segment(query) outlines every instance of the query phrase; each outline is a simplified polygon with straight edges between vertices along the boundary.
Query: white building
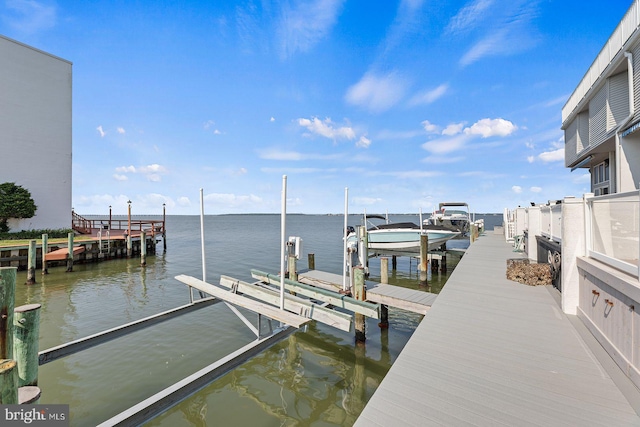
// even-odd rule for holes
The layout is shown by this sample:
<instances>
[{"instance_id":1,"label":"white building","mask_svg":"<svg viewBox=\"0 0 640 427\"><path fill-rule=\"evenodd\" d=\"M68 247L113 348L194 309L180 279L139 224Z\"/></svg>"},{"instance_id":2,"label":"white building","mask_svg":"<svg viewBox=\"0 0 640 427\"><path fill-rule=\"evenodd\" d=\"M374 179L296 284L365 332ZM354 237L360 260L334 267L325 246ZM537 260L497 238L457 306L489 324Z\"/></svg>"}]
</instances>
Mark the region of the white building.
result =
<instances>
[{"instance_id":1,"label":"white building","mask_svg":"<svg viewBox=\"0 0 640 427\"><path fill-rule=\"evenodd\" d=\"M0 35L0 159L0 183L13 182L29 190L37 206L36 214L32 219L10 220L9 225L12 230L71 228L72 172L72 66L70 62Z\"/></svg>"},{"instance_id":2,"label":"white building","mask_svg":"<svg viewBox=\"0 0 640 427\"><path fill-rule=\"evenodd\" d=\"M638 1L634 1L630 8L592 64L562 110L562 128L565 132L565 165L573 169L580 168L589 168L591 175L591 190L596 196L605 194L627 192L637 189L640 181L640 101L640 32L637 27L640 22L640 9Z\"/></svg>"}]
</instances>

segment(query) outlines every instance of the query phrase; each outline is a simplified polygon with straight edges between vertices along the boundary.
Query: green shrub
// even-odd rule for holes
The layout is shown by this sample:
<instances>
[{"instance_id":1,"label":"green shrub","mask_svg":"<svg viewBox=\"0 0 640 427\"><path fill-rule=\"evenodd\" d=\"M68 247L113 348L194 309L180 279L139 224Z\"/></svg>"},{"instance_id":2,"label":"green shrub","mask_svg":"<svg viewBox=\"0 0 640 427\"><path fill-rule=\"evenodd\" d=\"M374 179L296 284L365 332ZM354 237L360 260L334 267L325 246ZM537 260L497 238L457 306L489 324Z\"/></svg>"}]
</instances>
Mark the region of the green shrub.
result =
<instances>
[{"instance_id":1,"label":"green shrub","mask_svg":"<svg viewBox=\"0 0 640 427\"><path fill-rule=\"evenodd\" d=\"M19 232L11 232L13 233L3 232L5 233L0 232L0 240L13 240L36 239L40 239L42 236L42 234L48 234L48 238L64 238L68 236L68 232L69 233L74 231L71 229L58 229L54 230L50 229L46 229L42 230L23 230Z\"/></svg>"}]
</instances>

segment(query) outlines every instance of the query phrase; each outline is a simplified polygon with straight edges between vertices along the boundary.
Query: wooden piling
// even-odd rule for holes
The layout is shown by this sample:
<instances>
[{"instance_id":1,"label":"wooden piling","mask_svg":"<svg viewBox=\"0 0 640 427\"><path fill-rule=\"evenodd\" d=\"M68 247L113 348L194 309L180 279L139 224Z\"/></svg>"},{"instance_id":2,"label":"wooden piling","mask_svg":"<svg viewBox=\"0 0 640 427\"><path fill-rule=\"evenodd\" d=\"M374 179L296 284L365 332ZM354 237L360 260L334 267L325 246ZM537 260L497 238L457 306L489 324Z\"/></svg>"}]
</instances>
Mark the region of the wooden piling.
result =
<instances>
[{"instance_id":1,"label":"wooden piling","mask_svg":"<svg viewBox=\"0 0 640 427\"><path fill-rule=\"evenodd\" d=\"M13 359L13 324L15 297L16 273L17 267L0 267L0 359Z\"/></svg>"},{"instance_id":2,"label":"wooden piling","mask_svg":"<svg viewBox=\"0 0 640 427\"><path fill-rule=\"evenodd\" d=\"M381 279L380 284L389 284L388 275L388 258L383 256L380 260L380 265L381 269L380 274ZM388 306L381 303L380 308L380 321L378 325L381 328L385 329L389 327L388 314Z\"/></svg>"},{"instance_id":3,"label":"wooden piling","mask_svg":"<svg viewBox=\"0 0 640 427\"><path fill-rule=\"evenodd\" d=\"M447 271L446 258L446 253L443 253L442 257L441 258L441 271L444 273L448 272Z\"/></svg>"},{"instance_id":4,"label":"wooden piling","mask_svg":"<svg viewBox=\"0 0 640 427\"><path fill-rule=\"evenodd\" d=\"M388 284L389 282L388 262L388 258L386 257L381 257L380 260L380 283L383 284Z\"/></svg>"},{"instance_id":5,"label":"wooden piling","mask_svg":"<svg viewBox=\"0 0 640 427\"><path fill-rule=\"evenodd\" d=\"M7 404L19 404L18 395L18 378L17 365L16 361L8 359L0 360L0 404L6 405Z\"/></svg>"},{"instance_id":6,"label":"wooden piling","mask_svg":"<svg viewBox=\"0 0 640 427\"><path fill-rule=\"evenodd\" d=\"M369 269L368 240L368 235L367 230L365 226L363 226L362 229L363 252L364 257L364 261L363 265L365 269L364 270L365 277L368 277L369 273Z\"/></svg>"},{"instance_id":7,"label":"wooden piling","mask_svg":"<svg viewBox=\"0 0 640 427\"><path fill-rule=\"evenodd\" d=\"M27 272L26 285L32 285L36 283L35 275L36 265L36 240L30 240L28 250L28 261Z\"/></svg>"},{"instance_id":8,"label":"wooden piling","mask_svg":"<svg viewBox=\"0 0 640 427\"><path fill-rule=\"evenodd\" d=\"M72 272L73 270L73 256L74 234L75 233L72 232L68 233L68 247L67 268L66 272Z\"/></svg>"},{"instance_id":9,"label":"wooden piling","mask_svg":"<svg viewBox=\"0 0 640 427\"><path fill-rule=\"evenodd\" d=\"M145 231L141 231L140 236L140 250L141 262L141 266L146 266L146 259L147 253L146 248L147 250L146 241L146 235Z\"/></svg>"},{"instance_id":10,"label":"wooden piling","mask_svg":"<svg viewBox=\"0 0 640 427\"><path fill-rule=\"evenodd\" d=\"M308 256L308 269L311 270L315 270L315 257L314 253L309 253Z\"/></svg>"},{"instance_id":11,"label":"wooden piling","mask_svg":"<svg viewBox=\"0 0 640 427\"><path fill-rule=\"evenodd\" d=\"M420 271L425 272L427 271L428 253L428 235L426 234L421 234L420 239Z\"/></svg>"},{"instance_id":12,"label":"wooden piling","mask_svg":"<svg viewBox=\"0 0 640 427\"><path fill-rule=\"evenodd\" d=\"M48 251L48 234L44 233L46 234L42 234L42 274L48 274L47 262L46 259Z\"/></svg>"},{"instance_id":13,"label":"wooden piling","mask_svg":"<svg viewBox=\"0 0 640 427\"><path fill-rule=\"evenodd\" d=\"M132 243L132 239L131 234L127 234L126 241L126 253L127 258L131 258L133 251Z\"/></svg>"},{"instance_id":14,"label":"wooden piling","mask_svg":"<svg viewBox=\"0 0 640 427\"><path fill-rule=\"evenodd\" d=\"M394 272L397 268L397 257L398 256L394 255L392 257L392 269Z\"/></svg>"},{"instance_id":15,"label":"wooden piling","mask_svg":"<svg viewBox=\"0 0 640 427\"><path fill-rule=\"evenodd\" d=\"M288 270L289 276L288 276L290 280L296 281L298 280L297 269L297 259L295 255L289 254L288 257Z\"/></svg>"},{"instance_id":16,"label":"wooden piling","mask_svg":"<svg viewBox=\"0 0 640 427\"><path fill-rule=\"evenodd\" d=\"M19 387L28 386L36 386L38 382L39 350L39 342L40 304L30 304L21 306L15 308L14 312L13 327L13 355L18 364L18 383Z\"/></svg>"},{"instance_id":17,"label":"wooden piling","mask_svg":"<svg viewBox=\"0 0 640 427\"><path fill-rule=\"evenodd\" d=\"M365 269L361 266L352 268L352 275L354 278L353 297L357 300L362 301L366 301L365 274ZM366 341L366 323L364 314L355 313L355 336L356 342L360 342L362 343Z\"/></svg>"}]
</instances>

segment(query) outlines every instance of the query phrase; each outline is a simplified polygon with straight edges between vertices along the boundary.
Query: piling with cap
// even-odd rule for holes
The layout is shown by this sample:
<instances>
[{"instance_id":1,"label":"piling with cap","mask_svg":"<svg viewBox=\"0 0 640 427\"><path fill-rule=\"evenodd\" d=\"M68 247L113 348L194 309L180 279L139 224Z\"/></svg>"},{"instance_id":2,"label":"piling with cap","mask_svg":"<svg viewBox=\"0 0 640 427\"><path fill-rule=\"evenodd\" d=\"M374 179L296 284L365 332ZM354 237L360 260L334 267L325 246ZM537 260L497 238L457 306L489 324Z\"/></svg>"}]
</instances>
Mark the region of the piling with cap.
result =
<instances>
[{"instance_id":1,"label":"piling with cap","mask_svg":"<svg viewBox=\"0 0 640 427\"><path fill-rule=\"evenodd\" d=\"M73 250L74 240L74 233L69 231L68 236L68 246L67 267L67 272L72 272L73 270L73 256L74 248Z\"/></svg>"},{"instance_id":2,"label":"piling with cap","mask_svg":"<svg viewBox=\"0 0 640 427\"><path fill-rule=\"evenodd\" d=\"M18 369L19 387L28 386L36 386L38 382L39 350L39 342L40 304L29 304L16 307L14 311L13 328L13 355L18 364Z\"/></svg>"},{"instance_id":3,"label":"piling with cap","mask_svg":"<svg viewBox=\"0 0 640 427\"><path fill-rule=\"evenodd\" d=\"M42 257L41 255L42 261L42 274L48 274L48 271L46 258L48 251L48 234L44 233L46 234L42 234L42 247L41 251Z\"/></svg>"},{"instance_id":4,"label":"piling with cap","mask_svg":"<svg viewBox=\"0 0 640 427\"><path fill-rule=\"evenodd\" d=\"M0 267L0 359L13 359L13 325L16 277L17 267Z\"/></svg>"},{"instance_id":5,"label":"piling with cap","mask_svg":"<svg viewBox=\"0 0 640 427\"><path fill-rule=\"evenodd\" d=\"M381 284L389 284L388 275L388 258L383 256L380 260L380 267L381 269L380 274L381 280ZM388 314L388 306L384 304L380 304L380 321L378 325L381 328L385 329L389 327Z\"/></svg>"}]
</instances>

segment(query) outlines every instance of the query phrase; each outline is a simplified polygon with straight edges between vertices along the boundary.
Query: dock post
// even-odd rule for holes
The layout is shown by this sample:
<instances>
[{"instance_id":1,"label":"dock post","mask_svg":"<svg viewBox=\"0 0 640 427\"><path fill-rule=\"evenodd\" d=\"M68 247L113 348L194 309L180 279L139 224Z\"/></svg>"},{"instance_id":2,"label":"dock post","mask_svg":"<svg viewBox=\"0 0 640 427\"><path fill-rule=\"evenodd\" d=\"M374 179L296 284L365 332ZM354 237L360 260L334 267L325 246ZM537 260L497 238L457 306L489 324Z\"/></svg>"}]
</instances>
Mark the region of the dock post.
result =
<instances>
[{"instance_id":1,"label":"dock post","mask_svg":"<svg viewBox=\"0 0 640 427\"><path fill-rule=\"evenodd\" d=\"M420 237L420 271L426 272L427 270L428 254L428 235L423 233Z\"/></svg>"},{"instance_id":2,"label":"dock post","mask_svg":"<svg viewBox=\"0 0 640 427\"><path fill-rule=\"evenodd\" d=\"M126 254L127 258L131 258L133 252L132 239L130 232L127 236L126 245Z\"/></svg>"},{"instance_id":3,"label":"dock post","mask_svg":"<svg viewBox=\"0 0 640 427\"><path fill-rule=\"evenodd\" d=\"M6 405L7 404L18 404L18 380L17 363L13 360L3 359L5 360L0 360L0 404Z\"/></svg>"},{"instance_id":4,"label":"dock post","mask_svg":"<svg viewBox=\"0 0 640 427\"><path fill-rule=\"evenodd\" d=\"M420 286L428 286L428 277L427 273L428 265L428 235L423 233L420 237L420 264L419 268Z\"/></svg>"},{"instance_id":5,"label":"dock post","mask_svg":"<svg viewBox=\"0 0 640 427\"><path fill-rule=\"evenodd\" d=\"M165 254L167 249L166 238L166 205L167 204L163 203L163 217L162 230L163 250Z\"/></svg>"},{"instance_id":6,"label":"dock post","mask_svg":"<svg viewBox=\"0 0 640 427\"><path fill-rule=\"evenodd\" d=\"M141 262L141 266L146 266L146 254L147 256L146 247L147 249L146 240L146 235L145 231L141 231L140 236L140 248Z\"/></svg>"},{"instance_id":7,"label":"dock post","mask_svg":"<svg viewBox=\"0 0 640 427\"><path fill-rule=\"evenodd\" d=\"M314 253L309 253L308 256L308 269L311 270L315 270L315 257Z\"/></svg>"},{"instance_id":8,"label":"dock post","mask_svg":"<svg viewBox=\"0 0 640 427\"><path fill-rule=\"evenodd\" d=\"M445 273L447 272L447 268L446 261L447 260L446 251L441 257L441 272Z\"/></svg>"},{"instance_id":9,"label":"dock post","mask_svg":"<svg viewBox=\"0 0 640 427\"><path fill-rule=\"evenodd\" d=\"M388 306L384 304L380 304L380 321L378 325L381 329L386 329L389 327L388 314ZM381 278L380 284L389 284L388 277L388 258L383 256L380 260L381 272L380 276Z\"/></svg>"},{"instance_id":10,"label":"dock post","mask_svg":"<svg viewBox=\"0 0 640 427\"><path fill-rule=\"evenodd\" d=\"M40 304L29 304L21 306L15 308L14 312L13 327L13 351L14 357L18 364L18 386L36 386L38 382L39 350L39 342Z\"/></svg>"},{"instance_id":11,"label":"dock post","mask_svg":"<svg viewBox=\"0 0 640 427\"><path fill-rule=\"evenodd\" d=\"M48 271L46 258L48 251L48 234L44 233L46 234L42 234L42 265L42 274L48 274Z\"/></svg>"},{"instance_id":12,"label":"dock post","mask_svg":"<svg viewBox=\"0 0 640 427\"><path fill-rule=\"evenodd\" d=\"M365 269L361 266L352 268L352 275L354 278L354 282L353 297L357 300L362 301L366 301L365 276ZM355 338L357 343L364 343L366 340L366 320L364 315L359 313L355 313Z\"/></svg>"},{"instance_id":13,"label":"dock post","mask_svg":"<svg viewBox=\"0 0 640 427\"><path fill-rule=\"evenodd\" d=\"M289 279L295 281L297 281L298 277L297 272L297 259L295 255L289 254L288 257L288 267Z\"/></svg>"},{"instance_id":14,"label":"dock post","mask_svg":"<svg viewBox=\"0 0 640 427\"><path fill-rule=\"evenodd\" d=\"M29 244L28 253L28 265L27 272L26 285L31 285L36 283L35 275L36 265L36 240L30 240Z\"/></svg>"},{"instance_id":15,"label":"dock post","mask_svg":"<svg viewBox=\"0 0 640 427\"><path fill-rule=\"evenodd\" d=\"M392 257L392 269L394 272L397 268L397 257L398 256L394 255Z\"/></svg>"},{"instance_id":16,"label":"dock post","mask_svg":"<svg viewBox=\"0 0 640 427\"><path fill-rule=\"evenodd\" d=\"M0 267L0 359L13 359L13 324L15 297L16 275L17 267Z\"/></svg>"},{"instance_id":17,"label":"dock post","mask_svg":"<svg viewBox=\"0 0 640 427\"><path fill-rule=\"evenodd\" d=\"M369 261L368 240L368 233L365 225L362 227L363 233L363 248L364 262L363 262L365 278L369 276Z\"/></svg>"},{"instance_id":18,"label":"dock post","mask_svg":"<svg viewBox=\"0 0 640 427\"><path fill-rule=\"evenodd\" d=\"M72 272L73 270L73 255L74 249L73 251L74 239L74 233L69 231L68 236L68 249L67 264L67 268L66 272Z\"/></svg>"}]
</instances>

